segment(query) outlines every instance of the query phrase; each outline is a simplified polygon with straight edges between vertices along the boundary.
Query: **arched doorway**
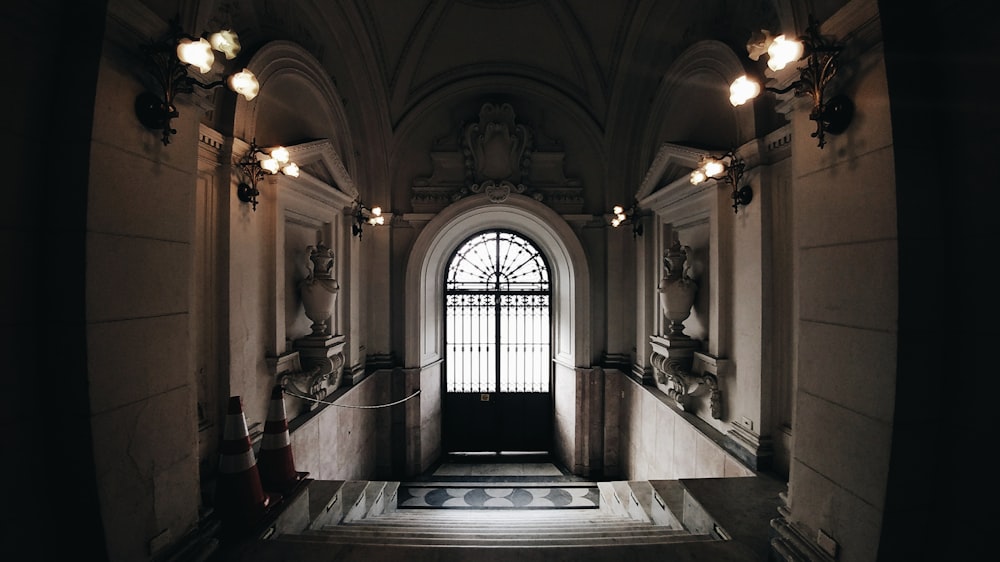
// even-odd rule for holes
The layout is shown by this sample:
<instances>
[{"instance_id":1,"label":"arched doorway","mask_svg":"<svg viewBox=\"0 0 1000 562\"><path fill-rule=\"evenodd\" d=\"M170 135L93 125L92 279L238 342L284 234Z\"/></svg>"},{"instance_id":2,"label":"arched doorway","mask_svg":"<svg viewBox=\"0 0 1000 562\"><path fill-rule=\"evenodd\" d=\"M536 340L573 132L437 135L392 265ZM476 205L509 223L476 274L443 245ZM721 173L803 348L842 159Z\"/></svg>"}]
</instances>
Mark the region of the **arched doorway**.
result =
<instances>
[{"instance_id":1,"label":"arched doorway","mask_svg":"<svg viewBox=\"0 0 1000 562\"><path fill-rule=\"evenodd\" d=\"M550 452L552 430L550 320L550 269L543 254L533 242L513 231L493 229L475 234L458 247L449 260L445 282L445 358L443 420L444 449L448 453L469 452Z\"/></svg>"},{"instance_id":2,"label":"arched doorway","mask_svg":"<svg viewBox=\"0 0 1000 562\"><path fill-rule=\"evenodd\" d=\"M485 227L514 231L533 241L547 259L550 268L551 300L552 413L553 417L552 455L567 467L576 466L584 451L577 446L578 416L578 370L590 366L590 278L586 253L569 224L551 208L527 196L512 194L503 202L491 201L484 193L460 199L439 213L423 228L412 247L406 267L405 331L406 335L405 369L422 390L418 403L412 405L414 420L419 419L419 430L408 435L406 446L410 457L409 474L420 473L438 459L443 451L441 420L444 390L441 386L445 352L444 335L445 292L442 280L446 278L449 261L458 247Z\"/></svg>"}]
</instances>

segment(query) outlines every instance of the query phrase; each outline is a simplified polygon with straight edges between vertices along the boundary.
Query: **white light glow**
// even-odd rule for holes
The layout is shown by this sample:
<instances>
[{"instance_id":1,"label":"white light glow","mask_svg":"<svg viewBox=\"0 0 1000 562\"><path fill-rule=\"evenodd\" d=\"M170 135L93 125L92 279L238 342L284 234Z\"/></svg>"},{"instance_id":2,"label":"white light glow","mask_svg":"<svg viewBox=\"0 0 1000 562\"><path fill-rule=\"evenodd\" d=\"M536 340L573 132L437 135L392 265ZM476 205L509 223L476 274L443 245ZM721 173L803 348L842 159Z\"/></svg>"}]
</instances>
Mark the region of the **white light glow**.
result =
<instances>
[{"instance_id":1,"label":"white light glow","mask_svg":"<svg viewBox=\"0 0 1000 562\"><path fill-rule=\"evenodd\" d=\"M259 93L259 84L254 74L247 69L245 69L230 76L227 82L230 89L239 94L244 96L247 101L252 100Z\"/></svg>"},{"instance_id":2,"label":"white light glow","mask_svg":"<svg viewBox=\"0 0 1000 562\"><path fill-rule=\"evenodd\" d=\"M725 166L721 161L713 159L708 159L704 165L704 172L707 177L716 178L722 175L725 171Z\"/></svg>"},{"instance_id":3,"label":"white light glow","mask_svg":"<svg viewBox=\"0 0 1000 562\"><path fill-rule=\"evenodd\" d=\"M785 39L785 35L780 35L774 38L767 50L768 56L768 67L772 70L776 71L782 69L790 63L798 60L802 57L804 50L804 46L801 41Z\"/></svg>"},{"instance_id":4,"label":"white light glow","mask_svg":"<svg viewBox=\"0 0 1000 562\"><path fill-rule=\"evenodd\" d=\"M278 146L271 151L270 155L281 164L286 164L289 160L289 153L287 149L282 146Z\"/></svg>"},{"instance_id":5,"label":"white light glow","mask_svg":"<svg viewBox=\"0 0 1000 562\"><path fill-rule=\"evenodd\" d=\"M214 62L214 56L209 42L202 38L196 41L184 38L180 40L177 47L177 57L182 62L196 67L203 74L209 72Z\"/></svg>"},{"instance_id":6,"label":"white light glow","mask_svg":"<svg viewBox=\"0 0 1000 562\"><path fill-rule=\"evenodd\" d=\"M730 101L733 106L738 106L743 104L747 101L756 97L760 92L760 85L755 81L748 79L746 75L742 75L735 80L730 87Z\"/></svg>"},{"instance_id":7,"label":"white light glow","mask_svg":"<svg viewBox=\"0 0 1000 562\"><path fill-rule=\"evenodd\" d=\"M697 185L705 181L707 177L703 169L700 168L693 171L690 176L690 184Z\"/></svg>"},{"instance_id":8,"label":"white light glow","mask_svg":"<svg viewBox=\"0 0 1000 562\"><path fill-rule=\"evenodd\" d=\"M211 35L209 41L212 48L224 54L227 60L231 60L235 58L241 50L238 35L231 30L221 30Z\"/></svg>"},{"instance_id":9,"label":"white light glow","mask_svg":"<svg viewBox=\"0 0 1000 562\"><path fill-rule=\"evenodd\" d=\"M265 158L260 161L261 168L270 173L273 174L277 173L279 171L280 165L278 161L273 158Z\"/></svg>"}]
</instances>

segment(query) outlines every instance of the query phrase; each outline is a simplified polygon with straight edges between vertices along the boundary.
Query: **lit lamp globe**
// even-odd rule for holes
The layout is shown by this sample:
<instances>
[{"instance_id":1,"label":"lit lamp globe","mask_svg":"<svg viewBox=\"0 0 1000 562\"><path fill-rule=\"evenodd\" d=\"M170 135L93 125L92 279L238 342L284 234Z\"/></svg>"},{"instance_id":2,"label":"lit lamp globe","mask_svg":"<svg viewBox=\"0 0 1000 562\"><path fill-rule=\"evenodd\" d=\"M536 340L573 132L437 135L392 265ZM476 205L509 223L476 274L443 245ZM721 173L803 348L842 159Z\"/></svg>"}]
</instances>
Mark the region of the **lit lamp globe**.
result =
<instances>
[{"instance_id":1,"label":"lit lamp globe","mask_svg":"<svg viewBox=\"0 0 1000 562\"><path fill-rule=\"evenodd\" d=\"M735 107L743 104L759 95L760 91L760 85L755 81L748 79L746 75L743 75L734 80L730 87L730 102Z\"/></svg>"},{"instance_id":2,"label":"lit lamp globe","mask_svg":"<svg viewBox=\"0 0 1000 562\"><path fill-rule=\"evenodd\" d=\"M215 59L210 43L202 38L195 40L185 38L179 41L176 52L179 60L184 63L196 67L203 74L210 71Z\"/></svg>"},{"instance_id":3,"label":"lit lamp globe","mask_svg":"<svg viewBox=\"0 0 1000 562\"><path fill-rule=\"evenodd\" d=\"M232 60L237 56L241 49L238 36L234 31L228 30L221 30L211 35L209 42L212 48L224 54L227 60Z\"/></svg>"},{"instance_id":4,"label":"lit lamp globe","mask_svg":"<svg viewBox=\"0 0 1000 562\"><path fill-rule=\"evenodd\" d=\"M235 73L228 78L227 83L228 87L236 93L242 95L248 101L254 99L257 95L259 91L259 84L254 74L245 67L242 71Z\"/></svg>"}]
</instances>

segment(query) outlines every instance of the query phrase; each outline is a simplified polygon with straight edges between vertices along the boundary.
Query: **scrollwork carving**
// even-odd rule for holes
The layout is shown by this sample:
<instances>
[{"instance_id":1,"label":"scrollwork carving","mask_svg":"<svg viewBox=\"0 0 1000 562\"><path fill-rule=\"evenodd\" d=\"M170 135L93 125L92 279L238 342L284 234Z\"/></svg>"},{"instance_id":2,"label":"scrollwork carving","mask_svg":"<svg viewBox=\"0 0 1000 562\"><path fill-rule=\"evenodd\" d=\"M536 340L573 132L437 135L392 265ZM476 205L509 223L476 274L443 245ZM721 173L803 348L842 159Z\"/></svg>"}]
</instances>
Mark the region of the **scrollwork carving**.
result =
<instances>
[{"instance_id":1,"label":"scrollwork carving","mask_svg":"<svg viewBox=\"0 0 1000 562\"><path fill-rule=\"evenodd\" d=\"M280 378L279 383L284 388L289 388L300 396L307 396L319 400L323 399L327 393L327 389L326 382L329 376L320 365L315 365L311 369L284 373Z\"/></svg>"},{"instance_id":2,"label":"scrollwork carving","mask_svg":"<svg viewBox=\"0 0 1000 562\"><path fill-rule=\"evenodd\" d=\"M722 419L722 394L719 388L717 377L709 373L699 374L693 373L686 368L684 360L669 357L653 352L650 359L654 372L654 377L657 383L663 386L664 392L684 411L692 411L694 404L692 398L702 394L702 389L707 389L709 396L709 402L712 419Z\"/></svg>"},{"instance_id":3,"label":"scrollwork carving","mask_svg":"<svg viewBox=\"0 0 1000 562\"><path fill-rule=\"evenodd\" d=\"M504 202L511 193L523 194L528 190L525 184L531 168L532 132L524 125L516 123L514 109L509 103L499 104L486 103L480 109L479 122L466 126L461 134L465 174L465 186L451 197L454 202L470 193L486 193L492 202ZM541 200L539 193L535 198Z\"/></svg>"}]
</instances>

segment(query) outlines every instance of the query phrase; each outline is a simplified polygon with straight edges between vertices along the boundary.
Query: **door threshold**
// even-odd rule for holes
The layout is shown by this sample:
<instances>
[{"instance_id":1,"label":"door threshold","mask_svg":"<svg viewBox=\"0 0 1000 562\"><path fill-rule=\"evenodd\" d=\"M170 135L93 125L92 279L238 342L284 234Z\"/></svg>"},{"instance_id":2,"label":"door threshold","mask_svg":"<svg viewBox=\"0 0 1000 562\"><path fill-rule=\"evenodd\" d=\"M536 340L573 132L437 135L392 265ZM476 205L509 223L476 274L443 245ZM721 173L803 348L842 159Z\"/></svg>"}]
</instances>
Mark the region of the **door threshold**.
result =
<instances>
[{"instance_id":1,"label":"door threshold","mask_svg":"<svg viewBox=\"0 0 1000 562\"><path fill-rule=\"evenodd\" d=\"M529 461L538 462L550 462L551 456L548 451L509 451L491 452L487 451L483 452L477 451L463 452L459 451L446 453L445 458L447 462L525 462Z\"/></svg>"}]
</instances>

